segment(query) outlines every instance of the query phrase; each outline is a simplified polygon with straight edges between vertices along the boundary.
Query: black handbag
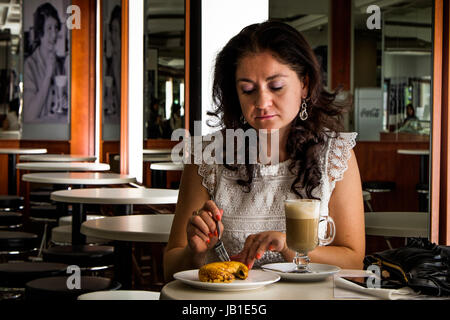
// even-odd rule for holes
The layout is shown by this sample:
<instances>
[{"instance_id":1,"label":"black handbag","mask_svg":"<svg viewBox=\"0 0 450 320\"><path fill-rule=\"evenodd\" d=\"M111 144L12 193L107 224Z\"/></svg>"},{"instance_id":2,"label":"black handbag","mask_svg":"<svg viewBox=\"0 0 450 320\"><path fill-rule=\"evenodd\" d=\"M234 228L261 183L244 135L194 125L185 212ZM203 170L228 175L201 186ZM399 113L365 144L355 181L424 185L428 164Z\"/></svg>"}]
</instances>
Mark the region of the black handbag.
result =
<instances>
[{"instance_id":1,"label":"black handbag","mask_svg":"<svg viewBox=\"0 0 450 320\"><path fill-rule=\"evenodd\" d=\"M375 253L364 258L364 265L365 269L374 264L380 268L382 280L398 283L404 286L408 286L418 293L423 294L437 296L450 296L450 246L439 246L430 242L426 239L416 238L409 238L406 247L398 248Z\"/></svg>"}]
</instances>

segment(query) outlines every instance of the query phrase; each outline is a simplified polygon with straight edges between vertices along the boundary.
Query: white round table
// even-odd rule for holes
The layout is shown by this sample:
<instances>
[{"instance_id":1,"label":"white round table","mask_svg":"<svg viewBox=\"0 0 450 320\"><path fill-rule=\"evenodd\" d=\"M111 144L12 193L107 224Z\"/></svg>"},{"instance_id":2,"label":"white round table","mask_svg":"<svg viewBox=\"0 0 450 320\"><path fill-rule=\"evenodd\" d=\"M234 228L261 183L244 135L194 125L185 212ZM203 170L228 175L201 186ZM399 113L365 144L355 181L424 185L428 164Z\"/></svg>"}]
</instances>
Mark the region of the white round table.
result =
<instances>
[{"instance_id":1,"label":"white round table","mask_svg":"<svg viewBox=\"0 0 450 320\"><path fill-rule=\"evenodd\" d=\"M40 155L23 155L19 157L19 160L23 161L40 162L78 162L76 161L82 162L86 161L87 162L92 162L96 160L98 158L95 156L87 156L67 154L42 154Z\"/></svg>"},{"instance_id":2,"label":"white round table","mask_svg":"<svg viewBox=\"0 0 450 320\"><path fill-rule=\"evenodd\" d=\"M83 223L81 227L81 233L87 236L111 240L143 242L168 242L171 227L174 216L173 214L161 214L157 215L133 215L110 217L106 217L102 219L90 220Z\"/></svg>"},{"instance_id":3,"label":"white round table","mask_svg":"<svg viewBox=\"0 0 450 320\"><path fill-rule=\"evenodd\" d=\"M0 148L0 154L8 154L8 195L15 195L17 192L17 188L16 159L16 155L43 154L47 153L47 149L43 148Z\"/></svg>"},{"instance_id":4,"label":"white round table","mask_svg":"<svg viewBox=\"0 0 450 320\"><path fill-rule=\"evenodd\" d=\"M162 214L158 215L135 215L112 217L107 217L103 219L93 220L84 222L81 227L81 232L88 237L103 238L101 239L115 240L115 252L118 256L118 274L119 282L126 288L130 288L132 279L132 249L131 242L165 243L168 241L174 215L172 214ZM161 250L152 253L153 267L162 273L160 269L163 259ZM156 281L158 272L154 269L153 277Z\"/></svg>"},{"instance_id":5,"label":"white round table","mask_svg":"<svg viewBox=\"0 0 450 320\"><path fill-rule=\"evenodd\" d=\"M71 203L96 204L176 204L178 197L178 190L166 189L140 188L90 188L88 189L77 189L56 191L51 194L51 199L55 201Z\"/></svg>"},{"instance_id":6,"label":"white round table","mask_svg":"<svg viewBox=\"0 0 450 320\"><path fill-rule=\"evenodd\" d=\"M398 154L411 155L429 155L430 153L429 149L398 149L397 152Z\"/></svg>"},{"instance_id":7,"label":"white round table","mask_svg":"<svg viewBox=\"0 0 450 320\"><path fill-rule=\"evenodd\" d=\"M146 155L164 154L171 154L172 150L173 149L167 148L159 148L157 149L143 149L143 154Z\"/></svg>"},{"instance_id":8,"label":"white round table","mask_svg":"<svg viewBox=\"0 0 450 320\"><path fill-rule=\"evenodd\" d=\"M80 162L28 162L26 163L19 163L16 167L17 169L33 171L93 171L106 171L110 170L109 164L102 163Z\"/></svg>"},{"instance_id":9,"label":"white round table","mask_svg":"<svg viewBox=\"0 0 450 320\"><path fill-rule=\"evenodd\" d=\"M78 296L77 300L104 300L102 301L109 300L107 301L116 300L159 300L160 294L161 293L153 291L133 290L112 290L108 291L99 291L87 293L82 295Z\"/></svg>"},{"instance_id":10,"label":"white round table","mask_svg":"<svg viewBox=\"0 0 450 320\"><path fill-rule=\"evenodd\" d=\"M371 235L389 237L418 237L427 238L428 236L429 213L425 212L365 212L365 225L366 235Z\"/></svg>"},{"instance_id":11,"label":"white round table","mask_svg":"<svg viewBox=\"0 0 450 320\"><path fill-rule=\"evenodd\" d=\"M119 184L136 183L136 178L131 176L114 173L94 172L46 172L42 173L30 173L22 176L22 180L28 182L50 184L79 185L81 186L86 185L110 185Z\"/></svg>"},{"instance_id":12,"label":"white round table","mask_svg":"<svg viewBox=\"0 0 450 320\"><path fill-rule=\"evenodd\" d=\"M184 168L184 164L180 163L166 162L162 162L160 163L153 163L150 165L150 169L153 170L172 171L182 171Z\"/></svg>"},{"instance_id":13,"label":"white round table","mask_svg":"<svg viewBox=\"0 0 450 320\"><path fill-rule=\"evenodd\" d=\"M123 214L131 214L133 210L132 207L133 204L173 204L177 203L178 195L178 190L162 189L132 188L89 188L85 189L80 189L64 190L52 192L50 198L54 201L75 204L80 204L78 210L72 210L72 244L81 244L85 241L85 237L81 235L80 230L81 223L85 221L85 216L82 204L99 204L124 205Z\"/></svg>"},{"instance_id":14,"label":"white round table","mask_svg":"<svg viewBox=\"0 0 450 320\"><path fill-rule=\"evenodd\" d=\"M243 300L332 300L336 299L334 292L334 278L331 276L324 281L312 282L292 282L279 280L279 281L255 290L233 291L219 291L205 290L192 287L177 280L170 282L164 286L161 292L160 300L228 300L232 301Z\"/></svg>"}]
</instances>

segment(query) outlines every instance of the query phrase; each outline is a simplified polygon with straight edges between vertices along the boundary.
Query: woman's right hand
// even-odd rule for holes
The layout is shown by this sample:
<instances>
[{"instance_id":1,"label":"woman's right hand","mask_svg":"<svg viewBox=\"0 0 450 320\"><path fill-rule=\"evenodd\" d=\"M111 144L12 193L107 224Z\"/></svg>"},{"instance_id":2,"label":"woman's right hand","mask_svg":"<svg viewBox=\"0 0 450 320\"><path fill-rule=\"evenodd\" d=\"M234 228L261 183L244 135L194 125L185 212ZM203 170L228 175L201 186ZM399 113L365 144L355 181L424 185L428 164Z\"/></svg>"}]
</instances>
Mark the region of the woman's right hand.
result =
<instances>
[{"instance_id":1,"label":"woman's right hand","mask_svg":"<svg viewBox=\"0 0 450 320\"><path fill-rule=\"evenodd\" d=\"M56 67L56 53L53 51L51 51L46 57L46 76L48 77L52 77L54 74Z\"/></svg>"},{"instance_id":2,"label":"woman's right hand","mask_svg":"<svg viewBox=\"0 0 450 320\"><path fill-rule=\"evenodd\" d=\"M193 214L190 218L186 229L187 233L188 247L196 254L204 254L216 244L218 233L216 225L216 221L219 221L219 227L222 235L223 226L220 221L224 211L218 208L214 201L210 200L204 204L202 208L195 212Z\"/></svg>"}]
</instances>

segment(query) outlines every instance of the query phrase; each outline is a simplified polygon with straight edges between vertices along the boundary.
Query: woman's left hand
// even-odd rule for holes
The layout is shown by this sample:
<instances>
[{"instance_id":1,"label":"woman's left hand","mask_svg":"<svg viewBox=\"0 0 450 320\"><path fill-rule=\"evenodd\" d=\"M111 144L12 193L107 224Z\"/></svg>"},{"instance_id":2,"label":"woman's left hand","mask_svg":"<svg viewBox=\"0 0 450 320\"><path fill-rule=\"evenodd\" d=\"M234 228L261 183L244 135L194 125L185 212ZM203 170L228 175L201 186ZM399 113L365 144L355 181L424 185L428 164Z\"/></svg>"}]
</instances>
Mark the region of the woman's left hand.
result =
<instances>
[{"instance_id":1,"label":"woman's left hand","mask_svg":"<svg viewBox=\"0 0 450 320\"><path fill-rule=\"evenodd\" d=\"M287 250L286 237L285 233L280 232L276 231L267 231L260 233L251 235L247 237L244 247L240 253L231 257L231 260L239 261L247 265L248 268L251 269L255 261L263 256L266 251L273 251L282 253Z\"/></svg>"}]
</instances>

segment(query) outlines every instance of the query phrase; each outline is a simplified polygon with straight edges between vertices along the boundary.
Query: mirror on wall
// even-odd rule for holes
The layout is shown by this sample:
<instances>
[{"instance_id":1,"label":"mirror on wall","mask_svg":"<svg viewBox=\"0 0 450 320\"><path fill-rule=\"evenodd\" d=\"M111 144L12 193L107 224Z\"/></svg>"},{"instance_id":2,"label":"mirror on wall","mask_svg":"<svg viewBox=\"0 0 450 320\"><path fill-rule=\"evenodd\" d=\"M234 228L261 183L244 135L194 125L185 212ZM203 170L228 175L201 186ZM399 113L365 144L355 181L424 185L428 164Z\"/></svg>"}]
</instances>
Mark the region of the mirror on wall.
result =
<instances>
[{"instance_id":1,"label":"mirror on wall","mask_svg":"<svg viewBox=\"0 0 450 320\"><path fill-rule=\"evenodd\" d=\"M353 52L353 87L354 101L353 128L358 134L357 145L355 149L364 190L369 192L371 207L365 211L400 213L405 224L420 220L415 226L420 232L420 237L424 238L429 237L429 209L430 195L429 176L432 102L433 38L433 0L416 0L374 1L369 4L376 6L369 13L367 1L353 0L353 31L354 35ZM380 23L378 27L371 23L367 20L379 18ZM396 245L403 245L400 240Z\"/></svg>"},{"instance_id":2,"label":"mirror on wall","mask_svg":"<svg viewBox=\"0 0 450 320\"><path fill-rule=\"evenodd\" d=\"M23 72L22 53L23 49L22 42L22 12L21 1L14 0L0 2L0 139L20 139L22 95L23 82Z\"/></svg>"},{"instance_id":3,"label":"mirror on wall","mask_svg":"<svg viewBox=\"0 0 450 320\"><path fill-rule=\"evenodd\" d=\"M351 58L348 62L351 72L350 93L353 97L353 108L345 124L345 130L358 133L356 145L354 149L360 172L366 212L389 212L405 214L404 222L419 221L416 226L423 238L429 237L429 158L432 99L433 0L403 0L381 1L352 0L352 10L347 19L352 19L352 47L347 49L351 52ZM314 50L323 68L324 78L329 84L331 67L329 20L332 14L329 9L330 1L282 0L270 0L269 19L286 22L301 32ZM367 252L386 249L386 241L370 233L367 243ZM380 26L372 28L368 26L368 20L374 12L367 12L369 5L378 9ZM404 239L399 237L390 242L395 246L404 245Z\"/></svg>"},{"instance_id":4,"label":"mirror on wall","mask_svg":"<svg viewBox=\"0 0 450 320\"><path fill-rule=\"evenodd\" d=\"M284 22L289 24L301 32L314 51L322 67L324 85L328 84L328 63L329 41L328 36L329 0L318 0L313 2L307 1L279 0L280 1L273 0L269 2L269 19L271 20Z\"/></svg>"},{"instance_id":5,"label":"mirror on wall","mask_svg":"<svg viewBox=\"0 0 450 320\"><path fill-rule=\"evenodd\" d=\"M185 77L185 7L184 0L165 1L157 0L145 0L145 61L144 84L144 139L170 139L173 130L185 127L184 115Z\"/></svg>"},{"instance_id":6,"label":"mirror on wall","mask_svg":"<svg viewBox=\"0 0 450 320\"><path fill-rule=\"evenodd\" d=\"M103 50L102 57L102 75L103 79L102 98L102 137L104 141L120 141L121 89L121 21L122 15L121 4L121 0L109 0L107 1L102 1L102 27L103 33L102 46Z\"/></svg>"},{"instance_id":7,"label":"mirror on wall","mask_svg":"<svg viewBox=\"0 0 450 320\"><path fill-rule=\"evenodd\" d=\"M430 129L431 96L432 50L432 34L433 0L396 1L388 6L378 2L381 12L381 28L369 29L367 25L367 14L364 6L358 6L359 1L355 0L354 27L355 40L354 47L355 127L359 134L359 141L378 141L382 140L399 141L429 141Z\"/></svg>"}]
</instances>

